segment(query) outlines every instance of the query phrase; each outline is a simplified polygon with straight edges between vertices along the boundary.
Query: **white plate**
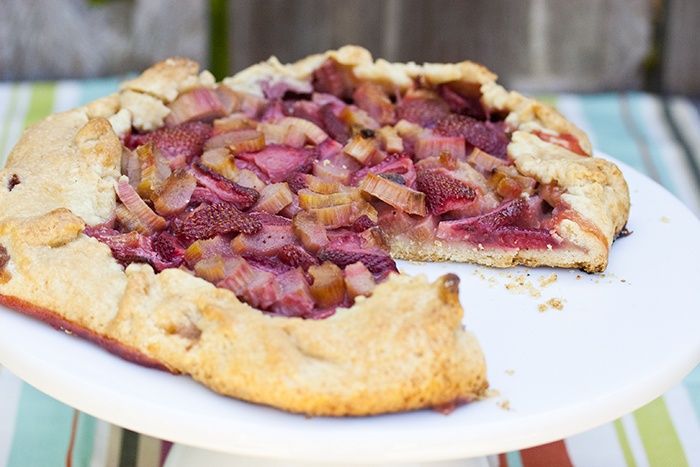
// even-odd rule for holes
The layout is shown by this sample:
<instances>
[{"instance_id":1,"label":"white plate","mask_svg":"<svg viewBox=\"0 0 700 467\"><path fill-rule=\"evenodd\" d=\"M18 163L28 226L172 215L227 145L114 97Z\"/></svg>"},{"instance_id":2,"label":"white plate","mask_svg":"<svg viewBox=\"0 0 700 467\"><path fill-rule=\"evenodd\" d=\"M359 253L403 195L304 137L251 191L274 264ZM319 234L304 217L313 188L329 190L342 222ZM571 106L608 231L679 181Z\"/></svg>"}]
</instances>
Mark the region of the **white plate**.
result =
<instances>
[{"instance_id":1,"label":"white plate","mask_svg":"<svg viewBox=\"0 0 700 467\"><path fill-rule=\"evenodd\" d=\"M401 264L402 270L436 277L449 271L459 273L467 327L475 331L487 356L489 380L497 395L461 408L447 416L429 411L356 419L305 418L215 395L185 376L175 376L128 363L91 344L55 330L41 322L7 309L0 310L0 361L20 377L53 397L92 415L142 433L196 447L235 454L313 461L383 462L388 461L427 461L484 456L553 441L604 424L653 400L682 379L700 361L698 265L700 261L700 221L665 189L620 163L629 183L633 206L628 226L633 234L614 243L607 273L593 276L575 270L533 269L491 270L484 267L454 264ZM550 299L560 300L564 308L538 309ZM555 273L557 280L547 287L538 281Z\"/></svg>"}]
</instances>

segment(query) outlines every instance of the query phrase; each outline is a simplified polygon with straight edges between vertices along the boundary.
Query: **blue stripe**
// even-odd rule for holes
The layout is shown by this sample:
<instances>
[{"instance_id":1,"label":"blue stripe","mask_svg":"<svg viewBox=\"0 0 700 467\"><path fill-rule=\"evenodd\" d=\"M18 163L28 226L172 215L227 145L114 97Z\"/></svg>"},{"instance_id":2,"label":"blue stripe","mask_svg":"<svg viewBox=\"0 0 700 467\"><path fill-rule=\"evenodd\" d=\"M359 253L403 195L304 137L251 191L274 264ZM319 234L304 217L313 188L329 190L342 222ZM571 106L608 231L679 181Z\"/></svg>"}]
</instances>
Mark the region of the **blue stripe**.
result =
<instances>
[{"instance_id":1,"label":"blue stripe","mask_svg":"<svg viewBox=\"0 0 700 467\"><path fill-rule=\"evenodd\" d=\"M629 94L629 101L631 112L631 117L634 123L636 131L638 131L643 139L651 157L654 169L659 178L657 181L663 185L673 193L675 188L672 179L668 171L668 167L664 160L665 156L656 138L649 134L647 130L648 126L643 120L642 113L648 111L642 106L653 98L649 95L638 93ZM658 125L665 126L659 118ZM662 112L662 108L658 108L660 116Z\"/></svg>"},{"instance_id":2,"label":"blue stripe","mask_svg":"<svg viewBox=\"0 0 700 467\"><path fill-rule=\"evenodd\" d=\"M523 467L522 459L521 459L519 451L514 451L510 452L506 452L506 458L508 465L508 467Z\"/></svg>"},{"instance_id":3,"label":"blue stripe","mask_svg":"<svg viewBox=\"0 0 700 467\"><path fill-rule=\"evenodd\" d=\"M596 148L646 174L648 171L638 149L633 136L629 132L621 112L619 94L601 94L588 96L582 100L582 109L591 130L595 135L595 140L600 147Z\"/></svg>"},{"instance_id":4,"label":"blue stripe","mask_svg":"<svg viewBox=\"0 0 700 467\"><path fill-rule=\"evenodd\" d=\"M113 77L109 78L105 78L86 80L80 81L81 90L79 106L93 101L97 99L118 91L119 83L123 81L126 77Z\"/></svg>"}]
</instances>

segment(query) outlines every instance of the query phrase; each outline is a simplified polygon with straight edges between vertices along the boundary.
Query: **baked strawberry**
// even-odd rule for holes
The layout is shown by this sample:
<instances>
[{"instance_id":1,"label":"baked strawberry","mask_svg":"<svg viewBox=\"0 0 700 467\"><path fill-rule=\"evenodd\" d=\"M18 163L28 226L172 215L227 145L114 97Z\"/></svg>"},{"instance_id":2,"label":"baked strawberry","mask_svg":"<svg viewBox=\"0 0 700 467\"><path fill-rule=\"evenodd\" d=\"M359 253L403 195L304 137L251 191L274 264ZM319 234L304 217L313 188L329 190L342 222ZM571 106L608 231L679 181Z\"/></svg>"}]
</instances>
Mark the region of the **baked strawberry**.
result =
<instances>
[{"instance_id":1,"label":"baked strawberry","mask_svg":"<svg viewBox=\"0 0 700 467\"><path fill-rule=\"evenodd\" d=\"M297 245L287 244L281 248L277 255L277 259L284 264L295 268L299 267L307 271L311 265L318 264L318 261L302 247Z\"/></svg>"},{"instance_id":2,"label":"baked strawberry","mask_svg":"<svg viewBox=\"0 0 700 467\"><path fill-rule=\"evenodd\" d=\"M452 210L459 209L472 202L476 197L476 192L473 188L458 180L446 174L436 171L422 170L417 172L416 184L419 191L425 193L425 201L428 212L434 215L439 215Z\"/></svg>"},{"instance_id":3,"label":"baked strawberry","mask_svg":"<svg viewBox=\"0 0 700 467\"><path fill-rule=\"evenodd\" d=\"M223 201L234 203L238 209L244 210L253 206L259 199L259 192L252 188L246 187L232 181L217 172L196 161L192 166L190 172L196 179L199 184L209 190L218 198Z\"/></svg>"},{"instance_id":4,"label":"baked strawberry","mask_svg":"<svg viewBox=\"0 0 700 467\"><path fill-rule=\"evenodd\" d=\"M465 115L453 114L448 114L439 120L435 126L435 131L440 134L448 136L461 136L465 138L466 142L494 156L504 159L507 157L506 150L509 140L505 132L505 128L503 122L484 122Z\"/></svg>"},{"instance_id":5,"label":"baked strawberry","mask_svg":"<svg viewBox=\"0 0 700 467\"><path fill-rule=\"evenodd\" d=\"M150 133L131 135L125 143L132 149L147 142L152 141L167 159L172 160L183 158L187 162L189 162L202 153L204 143L210 137L212 130L211 125L197 121L193 121L170 127L161 127Z\"/></svg>"},{"instance_id":6,"label":"baked strawberry","mask_svg":"<svg viewBox=\"0 0 700 467\"><path fill-rule=\"evenodd\" d=\"M410 91L395 105L397 121L403 119L427 128L431 128L450 113L450 108L448 104L435 93L430 91L423 90L419 91Z\"/></svg>"},{"instance_id":7,"label":"baked strawberry","mask_svg":"<svg viewBox=\"0 0 700 467\"><path fill-rule=\"evenodd\" d=\"M251 234L258 232L262 227L261 223L250 216L236 208L232 203L221 202L213 205L203 205L188 215L179 227L179 234L184 237L193 240L210 238L218 235L236 232Z\"/></svg>"},{"instance_id":8,"label":"baked strawberry","mask_svg":"<svg viewBox=\"0 0 700 467\"><path fill-rule=\"evenodd\" d=\"M395 263L391 256L383 250L379 248L373 248L365 249L348 245L332 245L320 250L317 257L321 261L329 261L342 268L350 264L361 262L375 275L380 275L388 271L398 271Z\"/></svg>"}]
</instances>

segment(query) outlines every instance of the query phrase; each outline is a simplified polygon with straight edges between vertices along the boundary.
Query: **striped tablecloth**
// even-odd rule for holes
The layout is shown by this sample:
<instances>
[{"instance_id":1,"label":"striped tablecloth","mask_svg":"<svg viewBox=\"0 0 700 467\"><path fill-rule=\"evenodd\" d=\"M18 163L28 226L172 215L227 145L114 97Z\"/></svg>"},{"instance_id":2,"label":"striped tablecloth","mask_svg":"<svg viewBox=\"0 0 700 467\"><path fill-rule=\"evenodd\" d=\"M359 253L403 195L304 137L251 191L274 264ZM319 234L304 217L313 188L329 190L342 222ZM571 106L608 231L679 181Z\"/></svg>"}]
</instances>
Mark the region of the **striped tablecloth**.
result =
<instances>
[{"instance_id":1,"label":"striped tablecloth","mask_svg":"<svg viewBox=\"0 0 700 467\"><path fill-rule=\"evenodd\" d=\"M556 107L588 133L594 147L619 159L663 185L700 217L700 102L678 97L663 97L641 93L583 95L565 94L538 96ZM122 429L75 410L36 390L0 366L0 466L21 467L65 465L68 460L75 466L159 466L167 456L168 443ZM700 466L700 366L679 384L641 409L598 428L551 444L490 457L490 464L511 467L544 465L551 466ZM71 108L116 90L119 78L94 80L41 83L0 83L0 160L2 164L23 128L51 113Z\"/></svg>"}]
</instances>

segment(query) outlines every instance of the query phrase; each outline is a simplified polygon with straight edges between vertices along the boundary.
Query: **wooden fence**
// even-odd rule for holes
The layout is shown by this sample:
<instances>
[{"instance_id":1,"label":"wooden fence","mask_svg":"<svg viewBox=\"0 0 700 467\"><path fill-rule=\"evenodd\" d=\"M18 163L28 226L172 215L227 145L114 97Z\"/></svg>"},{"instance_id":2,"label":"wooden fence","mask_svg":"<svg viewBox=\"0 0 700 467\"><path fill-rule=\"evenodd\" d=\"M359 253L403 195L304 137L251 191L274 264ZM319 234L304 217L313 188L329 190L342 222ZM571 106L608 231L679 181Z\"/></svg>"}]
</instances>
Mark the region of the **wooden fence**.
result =
<instances>
[{"instance_id":1,"label":"wooden fence","mask_svg":"<svg viewBox=\"0 0 700 467\"><path fill-rule=\"evenodd\" d=\"M503 84L526 91L562 91L591 92L644 89L652 91L700 95L700 40L696 31L700 21L700 0L195 0L0 0L0 79L45 79L94 76L140 71L154 61L172 55L186 55L227 74L274 55L284 62L350 43L366 46L375 56L394 61L439 62L469 59L482 62L498 74Z\"/></svg>"}]
</instances>

